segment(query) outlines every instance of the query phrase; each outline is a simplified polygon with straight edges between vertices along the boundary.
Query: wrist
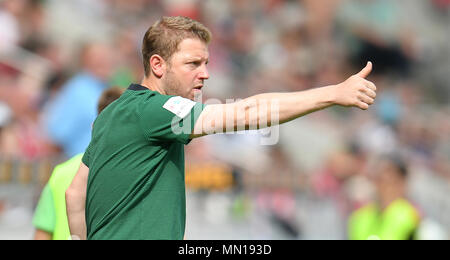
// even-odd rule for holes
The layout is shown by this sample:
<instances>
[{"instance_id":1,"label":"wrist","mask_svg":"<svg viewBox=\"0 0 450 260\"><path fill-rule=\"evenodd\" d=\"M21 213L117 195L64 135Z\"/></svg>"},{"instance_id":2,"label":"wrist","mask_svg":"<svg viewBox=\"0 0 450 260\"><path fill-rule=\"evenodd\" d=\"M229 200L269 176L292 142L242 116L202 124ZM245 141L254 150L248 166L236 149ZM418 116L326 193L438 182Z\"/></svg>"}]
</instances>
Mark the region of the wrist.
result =
<instances>
[{"instance_id":1,"label":"wrist","mask_svg":"<svg viewBox=\"0 0 450 260\"><path fill-rule=\"evenodd\" d=\"M324 97L325 98L325 102L330 105L334 105L338 103L337 101L338 99L338 91L339 85L329 85L331 86L326 86L325 89L326 89Z\"/></svg>"}]
</instances>

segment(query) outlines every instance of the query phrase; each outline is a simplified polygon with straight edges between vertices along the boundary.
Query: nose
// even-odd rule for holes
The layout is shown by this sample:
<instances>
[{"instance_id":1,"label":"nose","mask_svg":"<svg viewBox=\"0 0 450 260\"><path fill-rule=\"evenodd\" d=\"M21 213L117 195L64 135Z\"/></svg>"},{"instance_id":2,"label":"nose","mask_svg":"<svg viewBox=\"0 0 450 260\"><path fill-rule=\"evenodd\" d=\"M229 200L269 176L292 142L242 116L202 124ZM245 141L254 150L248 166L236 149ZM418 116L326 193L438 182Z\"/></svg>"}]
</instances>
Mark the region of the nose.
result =
<instances>
[{"instance_id":1,"label":"nose","mask_svg":"<svg viewBox=\"0 0 450 260\"><path fill-rule=\"evenodd\" d=\"M206 65L205 63L202 67L201 71L199 75L199 78L203 80L205 80L209 79L209 74L208 70L206 66Z\"/></svg>"}]
</instances>

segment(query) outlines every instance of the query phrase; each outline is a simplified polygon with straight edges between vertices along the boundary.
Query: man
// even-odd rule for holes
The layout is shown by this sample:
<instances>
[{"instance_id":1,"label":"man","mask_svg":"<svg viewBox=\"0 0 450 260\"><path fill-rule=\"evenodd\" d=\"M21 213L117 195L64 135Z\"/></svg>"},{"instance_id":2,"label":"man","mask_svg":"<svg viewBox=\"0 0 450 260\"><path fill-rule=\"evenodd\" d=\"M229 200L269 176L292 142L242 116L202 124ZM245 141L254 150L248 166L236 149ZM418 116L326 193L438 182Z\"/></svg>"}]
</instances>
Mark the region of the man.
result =
<instances>
[{"instance_id":1,"label":"man","mask_svg":"<svg viewBox=\"0 0 450 260\"><path fill-rule=\"evenodd\" d=\"M406 198L406 191L408 172L405 162L397 156L389 156L381 159L377 166L374 180L377 192L377 202L371 203L353 212L349 220L348 230L350 239L355 240L379 239L386 240L406 240L415 239L415 234L419 227L420 223L420 213Z\"/></svg>"},{"instance_id":2,"label":"man","mask_svg":"<svg viewBox=\"0 0 450 260\"><path fill-rule=\"evenodd\" d=\"M70 234L67 217L65 198L65 193L76 173L80 165L83 154L78 154L67 161L56 166L48 182L44 187L38 204L35 213L33 220L33 224L36 229L34 240L65 240L70 238ZM111 103L117 99L123 93L123 89L117 87L113 87L105 90L98 101L97 110L99 114Z\"/></svg>"},{"instance_id":3,"label":"man","mask_svg":"<svg viewBox=\"0 0 450 260\"><path fill-rule=\"evenodd\" d=\"M93 130L92 140L84 156L78 172L66 194L70 230L74 238L86 239L183 239L185 228L184 144L188 144L193 139L212 133L236 131L241 129L260 128L286 122L307 114L336 104L366 109L374 102L376 86L365 79L373 68L371 62L359 73L341 84L295 93L273 93L257 95L232 104L206 105L192 101L199 94L209 76L207 66L209 60L208 45L212 34L200 23L184 17L164 17L149 28L144 38L142 50L145 76L140 85L132 84L122 96L96 119ZM263 106L267 106L266 113L253 113Z\"/></svg>"}]
</instances>

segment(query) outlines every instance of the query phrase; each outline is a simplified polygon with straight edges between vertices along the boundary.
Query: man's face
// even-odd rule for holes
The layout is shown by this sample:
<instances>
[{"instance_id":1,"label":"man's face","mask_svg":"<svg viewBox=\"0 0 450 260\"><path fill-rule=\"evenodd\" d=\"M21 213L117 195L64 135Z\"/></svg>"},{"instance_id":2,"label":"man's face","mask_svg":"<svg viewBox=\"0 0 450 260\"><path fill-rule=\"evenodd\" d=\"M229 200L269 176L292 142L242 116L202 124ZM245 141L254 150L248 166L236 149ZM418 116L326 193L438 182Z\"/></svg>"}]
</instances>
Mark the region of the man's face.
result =
<instances>
[{"instance_id":1,"label":"man's face","mask_svg":"<svg viewBox=\"0 0 450 260\"><path fill-rule=\"evenodd\" d=\"M374 181L379 193L391 193L396 190L400 189L404 184L404 179L400 175L395 168L390 162L386 161L381 161L376 168L376 176L374 176Z\"/></svg>"},{"instance_id":2,"label":"man's face","mask_svg":"<svg viewBox=\"0 0 450 260\"><path fill-rule=\"evenodd\" d=\"M185 39L179 44L178 51L173 54L167 65L167 70L162 79L163 81L163 86L167 95L175 95L194 100L197 96L201 94L201 90L204 85L204 81L210 77L206 66L209 60L209 52L206 44L200 40L196 39Z\"/></svg>"},{"instance_id":3,"label":"man's face","mask_svg":"<svg viewBox=\"0 0 450 260\"><path fill-rule=\"evenodd\" d=\"M100 44L92 44L86 52L84 56L83 64L84 62L84 68L98 78L106 82L110 77L113 71L112 64L114 64L114 54L109 46L104 45Z\"/></svg>"}]
</instances>

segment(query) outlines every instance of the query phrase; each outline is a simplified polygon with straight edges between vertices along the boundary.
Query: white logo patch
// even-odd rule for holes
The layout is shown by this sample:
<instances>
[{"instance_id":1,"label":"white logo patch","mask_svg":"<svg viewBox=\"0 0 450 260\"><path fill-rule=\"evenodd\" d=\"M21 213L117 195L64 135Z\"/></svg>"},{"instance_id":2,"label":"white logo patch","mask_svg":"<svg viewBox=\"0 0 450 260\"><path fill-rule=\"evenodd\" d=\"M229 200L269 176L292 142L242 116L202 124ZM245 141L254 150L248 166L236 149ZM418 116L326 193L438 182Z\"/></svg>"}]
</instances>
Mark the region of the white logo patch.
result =
<instances>
[{"instance_id":1,"label":"white logo patch","mask_svg":"<svg viewBox=\"0 0 450 260\"><path fill-rule=\"evenodd\" d=\"M195 105L196 104L195 102L185 98L177 96L178 97L173 97L168 100L163 106L165 109L173 113L177 116L181 118L183 118L187 116Z\"/></svg>"}]
</instances>

